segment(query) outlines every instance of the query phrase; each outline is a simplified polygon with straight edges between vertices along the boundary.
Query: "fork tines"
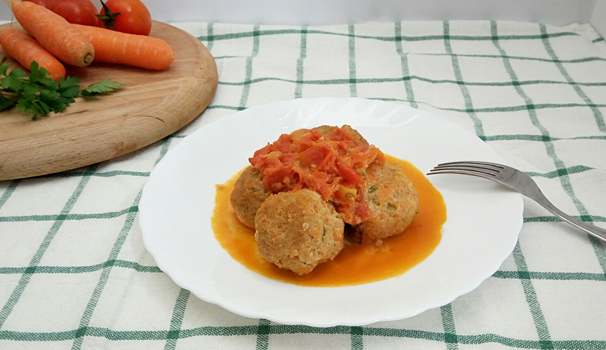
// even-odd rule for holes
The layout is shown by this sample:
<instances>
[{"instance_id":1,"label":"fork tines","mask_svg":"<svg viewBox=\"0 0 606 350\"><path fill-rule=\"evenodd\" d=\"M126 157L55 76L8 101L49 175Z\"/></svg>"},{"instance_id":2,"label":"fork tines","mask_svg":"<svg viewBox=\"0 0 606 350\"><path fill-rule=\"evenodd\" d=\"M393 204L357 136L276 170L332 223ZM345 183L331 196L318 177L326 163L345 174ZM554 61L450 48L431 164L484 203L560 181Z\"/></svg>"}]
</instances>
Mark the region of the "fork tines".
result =
<instances>
[{"instance_id":1,"label":"fork tines","mask_svg":"<svg viewBox=\"0 0 606 350\"><path fill-rule=\"evenodd\" d=\"M504 169L504 166L499 164L487 162L475 161L461 161L457 162L451 162L438 164L426 175L441 174L456 174L473 175L485 177L490 176L496 176L500 171Z\"/></svg>"}]
</instances>

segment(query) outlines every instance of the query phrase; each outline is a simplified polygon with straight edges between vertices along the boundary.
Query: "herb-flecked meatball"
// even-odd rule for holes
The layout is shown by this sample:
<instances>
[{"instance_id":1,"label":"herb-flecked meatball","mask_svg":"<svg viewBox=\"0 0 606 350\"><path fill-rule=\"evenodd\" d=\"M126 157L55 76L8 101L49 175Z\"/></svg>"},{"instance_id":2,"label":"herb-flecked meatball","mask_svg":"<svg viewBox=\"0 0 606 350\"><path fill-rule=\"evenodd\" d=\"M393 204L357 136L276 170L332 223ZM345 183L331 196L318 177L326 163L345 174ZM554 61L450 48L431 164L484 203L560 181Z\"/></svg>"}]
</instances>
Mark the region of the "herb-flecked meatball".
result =
<instances>
[{"instance_id":1,"label":"herb-flecked meatball","mask_svg":"<svg viewBox=\"0 0 606 350\"><path fill-rule=\"evenodd\" d=\"M231 204L239 220L245 225L252 228L255 228L255 216L257 211L263 202L270 196L271 192L264 189L263 183L260 177L260 171L252 166L248 166L241 174L234 185L234 187L230 199Z\"/></svg>"},{"instance_id":2,"label":"herb-flecked meatball","mask_svg":"<svg viewBox=\"0 0 606 350\"><path fill-rule=\"evenodd\" d=\"M367 169L367 191L365 195L365 199L373 215L372 219L355 226L355 228L363 243L375 242L380 243L382 239L402 233L414 219L419 210L419 198L417 190L410 179L405 175L400 166L386 163L373 162Z\"/></svg>"},{"instance_id":3,"label":"herb-flecked meatball","mask_svg":"<svg viewBox=\"0 0 606 350\"><path fill-rule=\"evenodd\" d=\"M290 270L300 275L308 274L318 265L335 258L343 247L344 222L331 204L323 199L317 192L306 189L295 191L281 192L270 196L261 206L257 212L255 220L257 246L260 253L265 259L284 269Z\"/></svg>"},{"instance_id":4,"label":"herb-flecked meatball","mask_svg":"<svg viewBox=\"0 0 606 350\"><path fill-rule=\"evenodd\" d=\"M368 141L355 129L348 125L344 125L340 128L342 129L350 134L354 140L358 142L363 145L369 145ZM324 125L313 128L312 130L316 130L320 131L324 135L328 134L338 128L338 127L335 126Z\"/></svg>"}]
</instances>

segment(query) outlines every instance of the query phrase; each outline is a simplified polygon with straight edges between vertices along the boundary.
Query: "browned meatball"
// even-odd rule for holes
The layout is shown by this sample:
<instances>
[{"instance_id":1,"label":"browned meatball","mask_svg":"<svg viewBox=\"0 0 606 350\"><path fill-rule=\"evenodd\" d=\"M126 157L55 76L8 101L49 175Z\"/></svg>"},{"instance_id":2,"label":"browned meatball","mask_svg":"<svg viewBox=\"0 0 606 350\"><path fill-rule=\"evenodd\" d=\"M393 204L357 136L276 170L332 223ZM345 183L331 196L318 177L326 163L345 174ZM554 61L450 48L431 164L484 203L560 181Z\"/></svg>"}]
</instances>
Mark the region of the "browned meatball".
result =
<instances>
[{"instance_id":1,"label":"browned meatball","mask_svg":"<svg viewBox=\"0 0 606 350\"><path fill-rule=\"evenodd\" d=\"M373 215L371 219L356 226L355 228L363 243L375 242L380 243L382 239L401 233L409 226L419 211L419 198L418 193L412 182L404 173L399 165L391 165L386 162L382 164L374 161L367 169L367 190L365 199Z\"/></svg>"},{"instance_id":2,"label":"browned meatball","mask_svg":"<svg viewBox=\"0 0 606 350\"><path fill-rule=\"evenodd\" d=\"M356 130L351 127L351 126L348 125L344 125L340 128L346 131L351 135L353 139L363 145L369 145L368 141ZM321 133L325 135L331 132L337 128L336 126L323 125L314 128L311 130L317 130L321 132Z\"/></svg>"},{"instance_id":3,"label":"browned meatball","mask_svg":"<svg viewBox=\"0 0 606 350\"><path fill-rule=\"evenodd\" d=\"M230 198L231 205L236 213L239 220L245 225L252 228L255 228L255 216L257 211L263 202L270 196L271 192L265 190L260 175L260 171L256 168L252 166L248 166L242 173L236 182Z\"/></svg>"},{"instance_id":4,"label":"browned meatball","mask_svg":"<svg viewBox=\"0 0 606 350\"><path fill-rule=\"evenodd\" d=\"M306 189L296 191L280 192L269 197L261 206L257 212L255 221L257 246L260 253L264 258L281 268L289 270L300 275L307 274L320 264L335 258L343 247L344 223L332 205L326 201L316 192Z\"/></svg>"}]
</instances>

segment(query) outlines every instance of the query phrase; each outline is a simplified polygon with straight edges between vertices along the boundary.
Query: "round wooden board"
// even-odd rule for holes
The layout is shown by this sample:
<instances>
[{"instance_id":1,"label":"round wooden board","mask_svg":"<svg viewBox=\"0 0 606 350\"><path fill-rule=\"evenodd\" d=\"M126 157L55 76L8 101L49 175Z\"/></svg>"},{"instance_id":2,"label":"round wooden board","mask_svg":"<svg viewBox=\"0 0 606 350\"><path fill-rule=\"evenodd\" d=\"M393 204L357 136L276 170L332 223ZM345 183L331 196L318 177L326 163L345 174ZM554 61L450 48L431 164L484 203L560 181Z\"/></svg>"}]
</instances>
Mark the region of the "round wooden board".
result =
<instances>
[{"instance_id":1,"label":"round wooden board","mask_svg":"<svg viewBox=\"0 0 606 350\"><path fill-rule=\"evenodd\" d=\"M215 60L205 46L189 33L167 24L154 21L150 35L166 40L175 52L175 61L164 71L152 71L126 66L96 63L84 68L66 66L68 76L81 77L81 88L108 78L124 84L120 89L112 93L92 98L79 97L61 113L40 117L35 120L14 109L0 113L0 180L16 179L49 174L81 167L111 159L144 147L175 132L200 115L212 100L217 89L218 75ZM22 68L10 58L4 63L10 63L12 67ZM14 23L0 26L0 30L9 27L19 27Z\"/></svg>"}]
</instances>

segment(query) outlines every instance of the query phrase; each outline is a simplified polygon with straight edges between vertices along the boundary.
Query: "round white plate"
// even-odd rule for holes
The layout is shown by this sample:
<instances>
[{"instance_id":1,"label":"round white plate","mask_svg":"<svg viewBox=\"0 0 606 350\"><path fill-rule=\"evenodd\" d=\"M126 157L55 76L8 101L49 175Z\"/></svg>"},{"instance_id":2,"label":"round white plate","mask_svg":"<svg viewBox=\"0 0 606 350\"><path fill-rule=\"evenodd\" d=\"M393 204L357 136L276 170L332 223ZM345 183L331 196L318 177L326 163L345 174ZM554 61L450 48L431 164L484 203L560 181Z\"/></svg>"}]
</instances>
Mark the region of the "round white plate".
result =
<instances>
[{"instance_id":1,"label":"round white plate","mask_svg":"<svg viewBox=\"0 0 606 350\"><path fill-rule=\"evenodd\" d=\"M504 163L494 150L476 136L449 122L425 112L399 104L352 98L319 98L287 101L251 108L225 117L200 129L185 138L158 163L144 187L139 207L139 219L145 246L161 269L178 285L205 301L213 303L242 316L267 319L281 324L300 324L321 327L340 325L366 325L374 322L407 318L431 308L439 307L472 290L496 271L514 249L522 223L523 202L520 195L490 181L474 177L457 175L437 175L428 177L443 196L447 207L447 221L444 225L442 241L427 259L401 276L378 282L348 287L303 287L275 281L252 272L231 258L215 239L211 226L215 196L215 185L224 183L245 166L254 151L277 139L280 134L321 125L350 125L357 129L366 139L386 153L409 161L426 174L437 163L460 160L482 160Z\"/></svg>"}]
</instances>

